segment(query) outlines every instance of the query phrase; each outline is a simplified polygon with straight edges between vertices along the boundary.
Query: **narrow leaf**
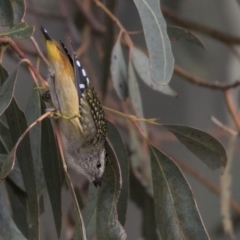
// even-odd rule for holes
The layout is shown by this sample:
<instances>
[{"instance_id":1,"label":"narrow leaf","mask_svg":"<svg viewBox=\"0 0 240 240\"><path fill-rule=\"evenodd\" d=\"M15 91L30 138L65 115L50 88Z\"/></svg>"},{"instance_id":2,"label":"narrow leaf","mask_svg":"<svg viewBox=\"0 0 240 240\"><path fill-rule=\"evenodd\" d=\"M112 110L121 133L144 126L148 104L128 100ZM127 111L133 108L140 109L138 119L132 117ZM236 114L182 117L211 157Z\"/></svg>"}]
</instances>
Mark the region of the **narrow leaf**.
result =
<instances>
[{"instance_id":1,"label":"narrow leaf","mask_svg":"<svg viewBox=\"0 0 240 240\"><path fill-rule=\"evenodd\" d=\"M23 136L22 135L27 128L27 123L24 114L18 107L14 99L13 99L9 107L5 112L8 123L9 128L13 141L16 145L15 146L9 155L7 160L4 163L1 170L1 180L5 176L8 171L11 170L15 162L16 154L22 174L28 198L28 202L30 218L30 224L32 224L33 238L38 240L39 234L38 209L38 202L36 186L35 176L33 164L33 160L31 150L30 140L28 135L25 136L20 143L20 141ZM17 153L15 152L17 148Z\"/></svg>"},{"instance_id":2,"label":"narrow leaf","mask_svg":"<svg viewBox=\"0 0 240 240\"><path fill-rule=\"evenodd\" d=\"M0 25L5 26L13 25L12 24L14 19L12 6L10 0L1 0L0 3Z\"/></svg>"},{"instance_id":3,"label":"narrow leaf","mask_svg":"<svg viewBox=\"0 0 240 240\"><path fill-rule=\"evenodd\" d=\"M4 33L0 33L0 37L2 36L6 36L14 38L24 39L28 38L32 36L34 31L34 27L33 26L29 26L24 22L22 22L15 25L6 32Z\"/></svg>"},{"instance_id":4,"label":"narrow leaf","mask_svg":"<svg viewBox=\"0 0 240 240\"><path fill-rule=\"evenodd\" d=\"M25 0L10 0L12 5L13 12L14 18L14 24L20 23L24 16L25 12Z\"/></svg>"},{"instance_id":5,"label":"narrow leaf","mask_svg":"<svg viewBox=\"0 0 240 240\"><path fill-rule=\"evenodd\" d=\"M121 225L118 221L117 214L117 202L119 197L121 186L122 181L121 176L121 172L120 167L115 154L111 146L107 142L106 146L108 153L109 157L109 161L104 173L102 184L100 189L97 207L97 239L121 240L126 239L126 233Z\"/></svg>"},{"instance_id":6,"label":"narrow leaf","mask_svg":"<svg viewBox=\"0 0 240 240\"><path fill-rule=\"evenodd\" d=\"M166 24L161 12L160 7L160 0L133 0L138 10L141 20L148 50L149 54L150 62L151 75L154 82L159 84L166 85L170 80L172 76L173 72L174 64L174 60L171 49L171 44L167 34L166 28Z\"/></svg>"},{"instance_id":7,"label":"narrow leaf","mask_svg":"<svg viewBox=\"0 0 240 240\"><path fill-rule=\"evenodd\" d=\"M118 95L121 100L125 100L128 96L127 76L127 70L124 58L123 52L121 46L119 39L115 44L113 50L112 49L111 64L110 69L114 87Z\"/></svg>"},{"instance_id":8,"label":"narrow leaf","mask_svg":"<svg viewBox=\"0 0 240 240\"><path fill-rule=\"evenodd\" d=\"M128 85L130 98L136 112L136 115L139 117L143 117L143 110L142 103L139 86L137 81L135 73L131 62L129 62L128 68L128 72L129 76L128 77ZM147 131L146 126L144 122L140 122L139 124L144 132L147 133Z\"/></svg>"},{"instance_id":9,"label":"narrow leaf","mask_svg":"<svg viewBox=\"0 0 240 240\"><path fill-rule=\"evenodd\" d=\"M2 64L0 64L0 85L1 87L3 83L4 83L8 76L8 74L4 67L3 68Z\"/></svg>"},{"instance_id":10,"label":"narrow leaf","mask_svg":"<svg viewBox=\"0 0 240 240\"><path fill-rule=\"evenodd\" d=\"M0 197L0 237L3 237L0 239L7 239L5 240L11 239L26 240L26 239L19 230L16 226L11 217L5 205L3 198L3 194L1 192Z\"/></svg>"},{"instance_id":11,"label":"narrow leaf","mask_svg":"<svg viewBox=\"0 0 240 240\"><path fill-rule=\"evenodd\" d=\"M204 49L204 45L202 41L193 33L187 29L181 27L175 26L168 26L167 28L167 32L171 40L179 40L183 39L184 40L192 43Z\"/></svg>"},{"instance_id":12,"label":"narrow leaf","mask_svg":"<svg viewBox=\"0 0 240 240\"><path fill-rule=\"evenodd\" d=\"M201 160L212 170L214 170L221 167L221 166L225 167L227 162L227 155L225 150L221 143L216 139L212 136L205 132L197 129L185 126L175 125L163 125L163 127L164 127L170 131L177 137L180 142L184 144L187 148Z\"/></svg>"},{"instance_id":13,"label":"narrow leaf","mask_svg":"<svg viewBox=\"0 0 240 240\"><path fill-rule=\"evenodd\" d=\"M118 202L117 209L118 214L118 218L121 224L124 226L126 219L127 206L128 202L129 192L129 159L127 154L126 149L120 134L117 129L112 123L108 121L107 126L108 131L107 135L110 142L116 154L121 169L122 177L122 186L121 191Z\"/></svg>"},{"instance_id":14,"label":"narrow leaf","mask_svg":"<svg viewBox=\"0 0 240 240\"><path fill-rule=\"evenodd\" d=\"M13 146L12 140L10 134L9 130L0 120L0 141L4 147L5 151L5 153L9 153L11 150Z\"/></svg>"},{"instance_id":15,"label":"narrow leaf","mask_svg":"<svg viewBox=\"0 0 240 240\"><path fill-rule=\"evenodd\" d=\"M176 97L179 95L168 85L161 85L154 82L151 76L149 61L149 59L142 51L135 47L133 47L132 50L132 59L134 67L137 73L143 82L152 89L158 91L162 93L171 96Z\"/></svg>"},{"instance_id":16,"label":"narrow leaf","mask_svg":"<svg viewBox=\"0 0 240 240\"><path fill-rule=\"evenodd\" d=\"M151 145L150 144L151 157L152 179L153 180L154 196L155 214L159 231L160 231L161 239L168 240L173 239L184 240L188 239L201 240L208 240L209 238L200 217L193 194L186 180L177 166L172 160L158 149Z\"/></svg>"}]
</instances>

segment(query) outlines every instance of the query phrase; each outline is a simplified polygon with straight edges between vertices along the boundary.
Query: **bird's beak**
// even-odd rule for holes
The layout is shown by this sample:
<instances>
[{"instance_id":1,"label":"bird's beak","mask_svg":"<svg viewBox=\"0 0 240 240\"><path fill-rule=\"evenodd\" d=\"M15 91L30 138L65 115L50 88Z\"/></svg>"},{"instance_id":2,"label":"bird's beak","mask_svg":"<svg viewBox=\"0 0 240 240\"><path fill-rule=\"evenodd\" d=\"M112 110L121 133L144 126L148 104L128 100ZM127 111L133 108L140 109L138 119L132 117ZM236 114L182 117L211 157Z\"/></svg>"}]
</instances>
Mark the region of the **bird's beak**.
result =
<instances>
[{"instance_id":1,"label":"bird's beak","mask_svg":"<svg viewBox=\"0 0 240 240\"><path fill-rule=\"evenodd\" d=\"M42 25L40 28L40 29L42 32L46 40L52 41L52 40L47 31Z\"/></svg>"},{"instance_id":2,"label":"bird's beak","mask_svg":"<svg viewBox=\"0 0 240 240\"><path fill-rule=\"evenodd\" d=\"M99 186L100 188L101 184L101 178L97 178L97 176L93 182L93 185L94 183L95 187L98 187Z\"/></svg>"}]
</instances>

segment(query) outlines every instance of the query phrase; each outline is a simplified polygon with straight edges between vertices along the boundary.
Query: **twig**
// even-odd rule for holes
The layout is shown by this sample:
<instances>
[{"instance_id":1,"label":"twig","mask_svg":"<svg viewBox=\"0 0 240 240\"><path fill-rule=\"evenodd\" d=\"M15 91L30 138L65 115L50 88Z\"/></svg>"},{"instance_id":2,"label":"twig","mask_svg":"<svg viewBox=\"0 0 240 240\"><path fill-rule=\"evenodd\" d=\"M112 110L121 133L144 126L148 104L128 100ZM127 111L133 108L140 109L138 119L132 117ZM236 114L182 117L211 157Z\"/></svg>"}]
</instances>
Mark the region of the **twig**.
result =
<instances>
[{"instance_id":1,"label":"twig","mask_svg":"<svg viewBox=\"0 0 240 240\"><path fill-rule=\"evenodd\" d=\"M229 112L231 115L234 121L238 131L240 134L240 117L238 113L233 100L231 94L229 90L227 91L224 92L224 93L227 105Z\"/></svg>"},{"instance_id":2,"label":"twig","mask_svg":"<svg viewBox=\"0 0 240 240\"><path fill-rule=\"evenodd\" d=\"M211 37L224 43L228 45L239 44L240 44L240 37L235 36L233 35L227 34L215 29L196 22L183 17L179 15L174 11L173 11L169 8L165 6L161 5L161 9L164 16L169 19L177 23L181 26L190 29L194 30L203 34Z\"/></svg>"},{"instance_id":3,"label":"twig","mask_svg":"<svg viewBox=\"0 0 240 240\"><path fill-rule=\"evenodd\" d=\"M211 89L225 91L232 88L236 88L236 87L240 86L240 81L236 81L232 83L226 84L222 84L218 82L213 83L209 83L202 79L198 77L191 74L182 68L176 65L175 65L174 69L174 73L175 73L181 76L186 80L191 83L193 83L199 86L209 88Z\"/></svg>"}]
</instances>

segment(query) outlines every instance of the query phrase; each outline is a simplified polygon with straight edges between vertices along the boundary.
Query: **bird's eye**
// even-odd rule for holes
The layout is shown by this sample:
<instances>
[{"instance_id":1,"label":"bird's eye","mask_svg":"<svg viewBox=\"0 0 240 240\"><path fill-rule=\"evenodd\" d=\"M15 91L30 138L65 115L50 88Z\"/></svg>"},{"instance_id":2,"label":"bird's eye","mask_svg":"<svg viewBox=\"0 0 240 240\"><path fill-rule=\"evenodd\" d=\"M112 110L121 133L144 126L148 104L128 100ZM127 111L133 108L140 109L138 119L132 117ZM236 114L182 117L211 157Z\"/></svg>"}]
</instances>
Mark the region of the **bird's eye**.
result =
<instances>
[{"instance_id":1,"label":"bird's eye","mask_svg":"<svg viewBox=\"0 0 240 240\"><path fill-rule=\"evenodd\" d=\"M101 166L101 164L98 160L97 165L98 170Z\"/></svg>"}]
</instances>

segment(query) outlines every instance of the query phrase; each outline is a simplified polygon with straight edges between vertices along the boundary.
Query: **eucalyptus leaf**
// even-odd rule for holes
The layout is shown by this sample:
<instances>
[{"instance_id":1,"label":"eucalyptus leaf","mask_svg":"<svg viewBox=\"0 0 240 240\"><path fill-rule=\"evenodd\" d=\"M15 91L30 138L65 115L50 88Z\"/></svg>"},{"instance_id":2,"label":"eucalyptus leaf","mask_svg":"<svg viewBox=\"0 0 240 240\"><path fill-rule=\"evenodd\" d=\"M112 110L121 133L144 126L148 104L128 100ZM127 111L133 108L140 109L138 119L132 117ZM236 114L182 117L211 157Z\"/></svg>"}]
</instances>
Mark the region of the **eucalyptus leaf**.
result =
<instances>
[{"instance_id":1,"label":"eucalyptus leaf","mask_svg":"<svg viewBox=\"0 0 240 240\"><path fill-rule=\"evenodd\" d=\"M3 195L1 192L0 197L0 238L6 240L14 239L21 240L27 240L22 234L17 227L13 221L5 205L3 197Z\"/></svg>"},{"instance_id":2,"label":"eucalyptus leaf","mask_svg":"<svg viewBox=\"0 0 240 240\"><path fill-rule=\"evenodd\" d=\"M112 52L110 69L113 83L115 89L118 95L121 100L125 100L128 96L128 90L127 77L128 77L127 73L127 69L120 41L118 39L114 46Z\"/></svg>"},{"instance_id":3,"label":"eucalyptus leaf","mask_svg":"<svg viewBox=\"0 0 240 240\"><path fill-rule=\"evenodd\" d=\"M107 142L106 147L108 152L109 160L104 173L102 183L99 194L97 206L97 239L122 240L126 240L126 235L125 231L121 225L118 221L117 214L117 202L119 197L122 181L121 176L121 172L119 164L116 155L111 146Z\"/></svg>"},{"instance_id":4,"label":"eucalyptus leaf","mask_svg":"<svg viewBox=\"0 0 240 240\"><path fill-rule=\"evenodd\" d=\"M107 136L117 156L121 170L122 176L122 186L121 191L118 202L117 209L118 214L118 218L121 224L124 226L126 219L127 206L128 202L129 192L129 159L127 154L126 149L120 134L117 129L112 123L108 121L107 126L108 131Z\"/></svg>"},{"instance_id":5,"label":"eucalyptus leaf","mask_svg":"<svg viewBox=\"0 0 240 240\"><path fill-rule=\"evenodd\" d=\"M6 152L6 153L10 152L11 148L12 150L13 145L9 130L0 120L0 141L4 147Z\"/></svg>"},{"instance_id":6,"label":"eucalyptus leaf","mask_svg":"<svg viewBox=\"0 0 240 240\"><path fill-rule=\"evenodd\" d=\"M0 33L0 37L2 36L6 36L14 38L23 39L24 39L28 38L32 36L34 31L34 27L32 26L27 25L25 22L21 22L15 25L6 32L2 33Z\"/></svg>"},{"instance_id":7,"label":"eucalyptus leaf","mask_svg":"<svg viewBox=\"0 0 240 240\"><path fill-rule=\"evenodd\" d=\"M161 239L168 240L176 239L181 240L191 239L198 240L208 240L209 238L203 224L197 208L195 199L193 198L193 194L186 180L177 165L166 155L158 149L151 145L150 144L151 160L152 176L154 192L154 196L155 214L159 231L160 231Z\"/></svg>"},{"instance_id":8,"label":"eucalyptus leaf","mask_svg":"<svg viewBox=\"0 0 240 240\"><path fill-rule=\"evenodd\" d=\"M166 85L170 80L172 76L173 72L174 64L174 58L171 49L171 44L167 34L166 28L166 24L160 9L160 0L133 0L138 10L141 20L145 37L146 43L148 49L150 61L151 76L154 82L158 84Z\"/></svg>"},{"instance_id":9,"label":"eucalyptus leaf","mask_svg":"<svg viewBox=\"0 0 240 240\"><path fill-rule=\"evenodd\" d=\"M0 3L0 25L4 26L8 26L13 24L14 18L13 10L10 0L1 0Z\"/></svg>"},{"instance_id":10,"label":"eucalyptus leaf","mask_svg":"<svg viewBox=\"0 0 240 240\"><path fill-rule=\"evenodd\" d=\"M187 148L201 160L212 170L214 170L221 167L221 166L225 167L227 163L227 155L225 150L221 143L215 138L209 134L203 131L190 127L178 125L163 125L163 128L164 127L170 131L177 137L180 142L184 144Z\"/></svg>"},{"instance_id":11,"label":"eucalyptus leaf","mask_svg":"<svg viewBox=\"0 0 240 240\"><path fill-rule=\"evenodd\" d=\"M188 42L190 42L204 49L204 45L202 41L193 33L187 29L181 27L175 26L168 26L167 28L167 32L171 40L180 40L182 39Z\"/></svg>"},{"instance_id":12,"label":"eucalyptus leaf","mask_svg":"<svg viewBox=\"0 0 240 240\"><path fill-rule=\"evenodd\" d=\"M154 82L151 76L149 61L149 59L146 54L145 54L139 49L135 47L133 47L132 50L132 61L135 69L142 81L148 86L152 89L158 91L162 93L171 96L176 97L179 95L168 85L161 85Z\"/></svg>"},{"instance_id":13,"label":"eucalyptus leaf","mask_svg":"<svg viewBox=\"0 0 240 240\"><path fill-rule=\"evenodd\" d=\"M20 23L24 16L25 12L25 0L10 0L11 2L12 7L13 11L14 19L14 24Z\"/></svg>"}]
</instances>

